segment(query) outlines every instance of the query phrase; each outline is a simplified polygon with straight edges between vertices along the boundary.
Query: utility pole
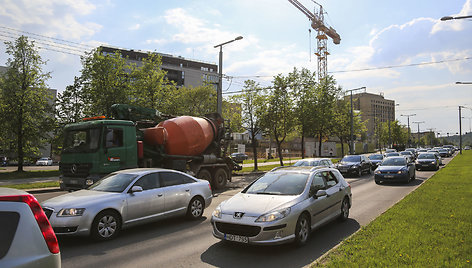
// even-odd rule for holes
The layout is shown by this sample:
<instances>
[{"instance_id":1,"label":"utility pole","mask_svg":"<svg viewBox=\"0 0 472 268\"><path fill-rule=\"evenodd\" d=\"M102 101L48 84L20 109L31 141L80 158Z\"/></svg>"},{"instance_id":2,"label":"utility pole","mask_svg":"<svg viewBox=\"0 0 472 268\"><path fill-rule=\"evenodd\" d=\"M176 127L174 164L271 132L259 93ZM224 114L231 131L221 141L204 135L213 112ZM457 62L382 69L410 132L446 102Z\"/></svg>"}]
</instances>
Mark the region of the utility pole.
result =
<instances>
[{"instance_id":1,"label":"utility pole","mask_svg":"<svg viewBox=\"0 0 472 268\"><path fill-rule=\"evenodd\" d=\"M461 108L464 106L459 106L459 134L460 138L459 140L460 154L462 154L462 139L461 124Z\"/></svg>"},{"instance_id":2,"label":"utility pole","mask_svg":"<svg viewBox=\"0 0 472 268\"><path fill-rule=\"evenodd\" d=\"M366 90L366 87L359 87L361 88L357 88L344 91L346 92L350 92L350 103L351 107L350 112L350 153L351 155L354 154L353 146L354 148L353 125L353 93L351 92L358 90Z\"/></svg>"},{"instance_id":3,"label":"utility pole","mask_svg":"<svg viewBox=\"0 0 472 268\"><path fill-rule=\"evenodd\" d=\"M420 139L420 132L419 125L426 122L422 121L420 122L412 122L413 124L417 124L418 129L417 133L418 137L416 138L418 138L417 147L418 147Z\"/></svg>"},{"instance_id":4,"label":"utility pole","mask_svg":"<svg viewBox=\"0 0 472 268\"><path fill-rule=\"evenodd\" d=\"M416 116L416 114L410 114L406 115L400 115L403 116L407 117L408 127L408 147L410 147L410 127L409 118L413 116Z\"/></svg>"}]
</instances>

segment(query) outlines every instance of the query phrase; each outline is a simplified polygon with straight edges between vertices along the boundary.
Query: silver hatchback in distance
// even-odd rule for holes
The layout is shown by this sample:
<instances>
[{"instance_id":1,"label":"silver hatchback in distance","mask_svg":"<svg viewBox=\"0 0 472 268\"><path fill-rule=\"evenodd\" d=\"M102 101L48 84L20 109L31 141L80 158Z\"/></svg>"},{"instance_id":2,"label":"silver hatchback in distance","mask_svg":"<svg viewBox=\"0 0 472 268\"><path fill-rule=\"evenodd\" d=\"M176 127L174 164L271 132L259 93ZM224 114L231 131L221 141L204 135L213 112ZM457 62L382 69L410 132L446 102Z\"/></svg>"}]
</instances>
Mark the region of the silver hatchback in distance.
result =
<instances>
[{"instance_id":1,"label":"silver hatchback in distance","mask_svg":"<svg viewBox=\"0 0 472 268\"><path fill-rule=\"evenodd\" d=\"M109 174L85 190L70 193L47 200L41 204L54 230L57 235L90 235L98 240L106 240L114 238L119 232L123 228L138 224L157 220L172 216L186 215L193 220L201 217L205 208L211 204L212 198L212 191L208 181L200 180L182 172L165 169L140 168L119 171Z\"/></svg>"},{"instance_id":2,"label":"silver hatchback in distance","mask_svg":"<svg viewBox=\"0 0 472 268\"><path fill-rule=\"evenodd\" d=\"M351 188L337 169L322 167L287 167L270 171L252 183L239 193L219 205L212 214L211 222L213 227L213 235L222 240L261 245L278 244L293 242L298 245L302 245L306 243L312 230L331 220L338 218L345 221L348 217L352 201Z\"/></svg>"}]
</instances>

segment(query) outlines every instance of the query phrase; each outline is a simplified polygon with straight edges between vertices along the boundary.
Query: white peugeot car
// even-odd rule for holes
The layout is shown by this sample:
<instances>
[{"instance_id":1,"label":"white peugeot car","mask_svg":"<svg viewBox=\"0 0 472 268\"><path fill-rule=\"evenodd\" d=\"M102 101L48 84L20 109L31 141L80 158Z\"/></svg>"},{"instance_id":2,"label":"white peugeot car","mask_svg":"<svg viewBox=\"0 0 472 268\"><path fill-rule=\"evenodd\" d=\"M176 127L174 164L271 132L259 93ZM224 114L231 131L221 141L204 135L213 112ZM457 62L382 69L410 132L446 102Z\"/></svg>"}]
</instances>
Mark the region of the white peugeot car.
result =
<instances>
[{"instance_id":1,"label":"white peugeot car","mask_svg":"<svg viewBox=\"0 0 472 268\"><path fill-rule=\"evenodd\" d=\"M213 227L213 235L217 238L229 241L262 245L295 242L298 246L306 243L312 230L331 220L338 218L345 221L348 217L352 201L350 185L344 179L340 172L336 168L318 167L287 167L273 170L267 173L252 183L239 193L219 205L212 214L211 222Z\"/></svg>"}]
</instances>

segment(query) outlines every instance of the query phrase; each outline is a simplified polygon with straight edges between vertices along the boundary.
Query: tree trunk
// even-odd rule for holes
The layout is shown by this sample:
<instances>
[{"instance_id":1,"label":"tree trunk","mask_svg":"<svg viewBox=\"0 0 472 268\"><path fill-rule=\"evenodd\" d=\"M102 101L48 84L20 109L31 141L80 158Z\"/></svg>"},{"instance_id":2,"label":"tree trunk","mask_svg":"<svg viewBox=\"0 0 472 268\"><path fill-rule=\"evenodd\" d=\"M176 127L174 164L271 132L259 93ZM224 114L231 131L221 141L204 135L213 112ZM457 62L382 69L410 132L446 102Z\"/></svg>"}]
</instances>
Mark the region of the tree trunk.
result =
<instances>
[{"instance_id":1,"label":"tree trunk","mask_svg":"<svg viewBox=\"0 0 472 268\"><path fill-rule=\"evenodd\" d=\"M321 157L322 147L321 149L322 143L322 133L320 130L319 137L319 149L318 147L319 151L318 149L319 153L319 157Z\"/></svg>"},{"instance_id":2,"label":"tree trunk","mask_svg":"<svg viewBox=\"0 0 472 268\"><path fill-rule=\"evenodd\" d=\"M343 139L344 138L340 137L341 147L341 157L344 156L344 146Z\"/></svg>"},{"instance_id":3,"label":"tree trunk","mask_svg":"<svg viewBox=\"0 0 472 268\"><path fill-rule=\"evenodd\" d=\"M302 153L301 154L303 160L305 157L305 152L304 139L304 135L302 132L301 141L301 149Z\"/></svg>"},{"instance_id":4,"label":"tree trunk","mask_svg":"<svg viewBox=\"0 0 472 268\"><path fill-rule=\"evenodd\" d=\"M254 134L253 130L251 133L252 133L251 137L253 150L254 166L254 171L257 171L258 169L258 165L257 158L258 160L257 151L257 141Z\"/></svg>"}]
</instances>

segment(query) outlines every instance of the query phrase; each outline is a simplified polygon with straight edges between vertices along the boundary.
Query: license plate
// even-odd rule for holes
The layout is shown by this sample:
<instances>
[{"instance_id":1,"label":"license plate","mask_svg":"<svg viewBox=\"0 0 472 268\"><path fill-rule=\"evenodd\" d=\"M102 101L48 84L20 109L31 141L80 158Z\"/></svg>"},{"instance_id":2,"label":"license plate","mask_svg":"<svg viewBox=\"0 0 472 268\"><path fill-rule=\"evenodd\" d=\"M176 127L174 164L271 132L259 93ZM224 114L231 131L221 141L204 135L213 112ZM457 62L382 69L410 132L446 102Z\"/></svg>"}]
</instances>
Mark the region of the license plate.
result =
<instances>
[{"instance_id":1,"label":"license plate","mask_svg":"<svg viewBox=\"0 0 472 268\"><path fill-rule=\"evenodd\" d=\"M383 177L391 179L392 178L394 178L394 176L392 175L386 175Z\"/></svg>"},{"instance_id":2,"label":"license plate","mask_svg":"<svg viewBox=\"0 0 472 268\"><path fill-rule=\"evenodd\" d=\"M70 180L70 184L77 184L78 182L79 181L72 179L74 180Z\"/></svg>"},{"instance_id":3,"label":"license plate","mask_svg":"<svg viewBox=\"0 0 472 268\"><path fill-rule=\"evenodd\" d=\"M248 237L242 236L237 235L225 234L225 240L237 242L242 243L248 243Z\"/></svg>"}]
</instances>

